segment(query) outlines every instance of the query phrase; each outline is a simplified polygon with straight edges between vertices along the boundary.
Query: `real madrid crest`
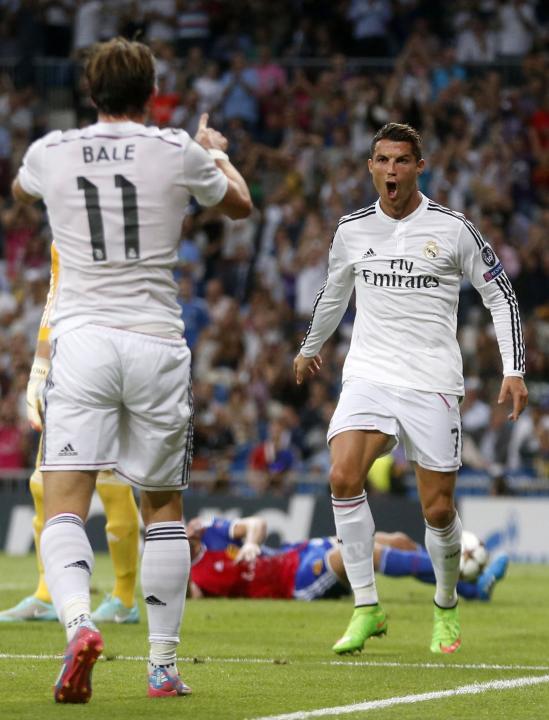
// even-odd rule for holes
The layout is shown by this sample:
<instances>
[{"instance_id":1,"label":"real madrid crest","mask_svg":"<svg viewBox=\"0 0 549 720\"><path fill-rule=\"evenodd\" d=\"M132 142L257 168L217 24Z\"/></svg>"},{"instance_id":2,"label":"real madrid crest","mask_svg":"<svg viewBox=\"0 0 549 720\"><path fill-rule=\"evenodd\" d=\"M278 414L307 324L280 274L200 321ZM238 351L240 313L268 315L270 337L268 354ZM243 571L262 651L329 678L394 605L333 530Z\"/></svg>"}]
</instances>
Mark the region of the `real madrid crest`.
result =
<instances>
[{"instance_id":1,"label":"real madrid crest","mask_svg":"<svg viewBox=\"0 0 549 720\"><path fill-rule=\"evenodd\" d=\"M423 249L423 253L426 258L431 259L438 257L439 253L439 248L436 242L430 239L425 245Z\"/></svg>"}]
</instances>

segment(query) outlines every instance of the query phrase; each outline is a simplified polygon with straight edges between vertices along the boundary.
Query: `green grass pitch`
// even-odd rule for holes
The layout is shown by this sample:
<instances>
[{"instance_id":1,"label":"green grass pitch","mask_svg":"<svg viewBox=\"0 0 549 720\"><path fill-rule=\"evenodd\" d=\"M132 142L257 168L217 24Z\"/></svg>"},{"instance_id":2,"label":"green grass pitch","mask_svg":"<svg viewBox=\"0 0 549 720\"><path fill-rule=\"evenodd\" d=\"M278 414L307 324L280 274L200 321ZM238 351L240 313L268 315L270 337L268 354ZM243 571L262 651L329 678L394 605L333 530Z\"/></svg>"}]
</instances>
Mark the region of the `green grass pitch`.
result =
<instances>
[{"instance_id":1,"label":"green grass pitch","mask_svg":"<svg viewBox=\"0 0 549 720\"><path fill-rule=\"evenodd\" d=\"M147 651L146 622L133 626L104 626L105 654L94 670L94 693L90 705L54 705L51 688L61 664L58 656L64 648L64 634L57 623L0 624L0 720L48 720L52 718L81 718L119 720L189 718L193 720L249 720L287 715L293 720L319 717L384 720L474 720L542 720L549 717L549 566L511 566L508 575L496 589L492 603L461 602L463 648L455 657L433 656L429 651L432 588L410 579L378 578L379 593L389 616L389 632L385 639L370 639L362 655L340 659L329 650L348 622L352 605L348 600L306 603L286 601L194 600L187 603L179 655L180 672L194 693L188 698L147 699L144 655ZM0 607L9 607L34 589L35 574L34 557L17 558L0 556ZM98 605L102 592L110 590L110 564L107 556L97 558L93 603ZM399 699L411 695L405 704ZM386 706L372 702L386 700Z\"/></svg>"}]
</instances>

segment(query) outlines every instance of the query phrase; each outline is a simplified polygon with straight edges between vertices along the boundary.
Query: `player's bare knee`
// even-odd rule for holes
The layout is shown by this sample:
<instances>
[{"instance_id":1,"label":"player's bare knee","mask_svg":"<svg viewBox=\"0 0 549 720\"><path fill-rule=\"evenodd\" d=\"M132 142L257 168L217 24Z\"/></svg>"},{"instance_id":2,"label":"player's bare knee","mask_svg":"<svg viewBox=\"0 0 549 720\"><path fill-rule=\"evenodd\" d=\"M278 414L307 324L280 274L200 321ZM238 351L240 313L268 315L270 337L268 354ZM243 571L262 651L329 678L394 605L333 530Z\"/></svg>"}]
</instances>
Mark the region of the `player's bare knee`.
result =
<instances>
[{"instance_id":1,"label":"player's bare knee","mask_svg":"<svg viewBox=\"0 0 549 720\"><path fill-rule=\"evenodd\" d=\"M332 492L335 497L352 497L361 494L364 489L364 483L363 479L357 471L343 463L334 463L331 468L329 477L330 481L330 485Z\"/></svg>"},{"instance_id":2,"label":"player's bare knee","mask_svg":"<svg viewBox=\"0 0 549 720\"><path fill-rule=\"evenodd\" d=\"M177 491L142 491L140 506L141 513L145 527L156 522L177 522L182 520L183 512L181 493Z\"/></svg>"},{"instance_id":3,"label":"player's bare knee","mask_svg":"<svg viewBox=\"0 0 549 720\"><path fill-rule=\"evenodd\" d=\"M424 508L424 515L425 519L430 526L438 528L444 528L451 524L456 512L453 503L442 502L438 502L428 507Z\"/></svg>"}]
</instances>

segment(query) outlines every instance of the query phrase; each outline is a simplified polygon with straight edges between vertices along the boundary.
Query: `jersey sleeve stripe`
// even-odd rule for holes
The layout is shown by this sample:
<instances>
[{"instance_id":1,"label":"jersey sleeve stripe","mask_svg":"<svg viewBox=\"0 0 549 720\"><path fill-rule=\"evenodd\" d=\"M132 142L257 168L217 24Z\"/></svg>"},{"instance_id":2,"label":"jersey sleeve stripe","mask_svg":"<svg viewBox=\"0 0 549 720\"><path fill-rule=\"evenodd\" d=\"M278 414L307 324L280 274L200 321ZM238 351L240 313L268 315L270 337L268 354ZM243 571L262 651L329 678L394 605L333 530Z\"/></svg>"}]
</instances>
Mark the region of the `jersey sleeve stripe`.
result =
<instances>
[{"instance_id":1,"label":"jersey sleeve stripe","mask_svg":"<svg viewBox=\"0 0 549 720\"><path fill-rule=\"evenodd\" d=\"M516 325L518 352L518 361L516 369L521 372L525 372L525 348L521 325L518 303L516 295L506 274L503 272L498 281L501 280L501 284L500 287L504 293L511 308L512 315L514 315Z\"/></svg>"},{"instance_id":2,"label":"jersey sleeve stripe","mask_svg":"<svg viewBox=\"0 0 549 720\"><path fill-rule=\"evenodd\" d=\"M515 311L517 327L517 336L519 348L519 371L525 372L525 345L522 330L519 308L517 298L510 281L506 274L504 272L502 276L502 281L509 291Z\"/></svg>"},{"instance_id":3,"label":"jersey sleeve stripe","mask_svg":"<svg viewBox=\"0 0 549 720\"><path fill-rule=\"evenodd\" d=\"M436 205L430 202L427 209L431 211L439 212L454 218L462 222L468 229L472 235L479 249L483 248L485 244L480 234L473 224L463 216L441 206Z\"/></svg>"},{"instance_id":4,"label":"jersey sleeve stripe","mask_svg":"<svg viewBox=\"0 0 549 720\"><path fill-rule=\"evenodd\" d=\"M508 280L502 276L495 281L508 303L511 315L511 322L513 349L514 369L520 372L524 372L524 353L518 308L516 297Z\"/></svg>"},{"instance_id":5,"label":"jersey sleeve stripe","mask_svg":"<svg viewBox=\"0 0 549 720\"><path fill-rule=\"evenodd\" d=\"M353 212L343 216L339 220L344 220L348 218L352 218L366 212L373 210L375 210L375 203L374 203L369 206L364 208L360 208L354 211Z\"/></svg>"},{"instance_id":6,"label":"jersey sleeve stripe","mask_svg":"<svg viewBox=\"0 0 549 720\"><path fill-rule=\"evenodd\" d=\"M311 331L313 323L316 310L322 296L326 287L328 280L328 275L324 283L318 292L315 299L312 312L310 321L306 332L301 344L301 349L305 344L307 339Z\"/></svg>"},{"instance_id":7,"label":"jersey sleeve stripe","mask_svg":"<svg viewBox=\"0 0 549 720\"><path fill-rule=\"evenodd\" d=\"M374 209L368 209L364 211L359 214L357 214L350 216L345 216L341 218L338 224L338 227L346 223L367 217L371 215L376 215L375 207Z\"/></svg>"}]
</instances>

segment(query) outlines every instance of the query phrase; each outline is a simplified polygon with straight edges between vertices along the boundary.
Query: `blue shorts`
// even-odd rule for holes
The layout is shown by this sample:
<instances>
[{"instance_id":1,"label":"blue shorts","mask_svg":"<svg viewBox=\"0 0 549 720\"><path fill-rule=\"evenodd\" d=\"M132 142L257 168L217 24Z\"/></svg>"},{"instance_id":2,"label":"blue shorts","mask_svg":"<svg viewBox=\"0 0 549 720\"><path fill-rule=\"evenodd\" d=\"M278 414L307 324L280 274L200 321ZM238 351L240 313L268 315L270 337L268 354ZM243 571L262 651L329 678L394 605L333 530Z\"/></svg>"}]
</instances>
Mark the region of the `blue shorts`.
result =
<instances>
[{"instance_id":1,"label":"blue shorts","mask_svg":"<svg viewBox=\"0 0 549 720\"><path fill-rule=\"evenodd\" d=\"M350 594L350 589L341 583L333 571L328 565L326 559L328 553L334 546L331 538L316 538L307 542L292 546L299 550L299 564L296 574L293 598L303 600L332 599Z\"/></svg>"}]
</instances>

